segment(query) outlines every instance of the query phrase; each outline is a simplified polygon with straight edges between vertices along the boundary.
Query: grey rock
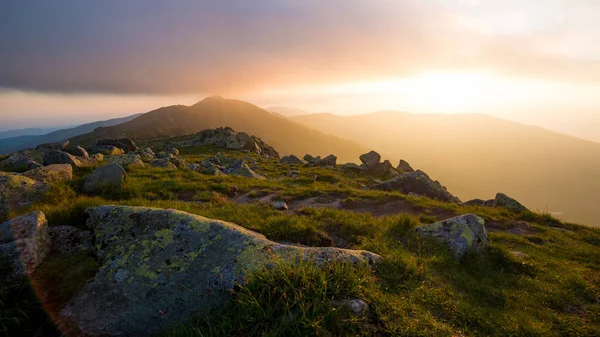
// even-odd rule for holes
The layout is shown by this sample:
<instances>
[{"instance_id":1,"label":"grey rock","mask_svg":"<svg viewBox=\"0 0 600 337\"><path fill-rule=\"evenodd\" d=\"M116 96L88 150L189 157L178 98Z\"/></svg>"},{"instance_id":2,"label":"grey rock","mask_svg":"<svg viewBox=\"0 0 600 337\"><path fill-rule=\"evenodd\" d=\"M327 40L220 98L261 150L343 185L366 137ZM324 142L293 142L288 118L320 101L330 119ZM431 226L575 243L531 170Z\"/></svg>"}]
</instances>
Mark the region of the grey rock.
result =
<instances>
[{"instance_id":1,"label":"grey rock","mask_svg":"<svg viewBox=\"0 0 600 337\"><path fill-rule=\"evenodd\" d=\"M61 151L65 149L66 149L69 144L69 140L65 140L63 141L41 144L36 147L36 150L44 151L56 150Z\"/></svg>"},{"instance_id":2,"label":"grey rock","mask_svg":"<svg viewBox=\"0 0 600 337\"><path fill-rule=\"evenodd\" d=\"M342 166L342 170L348 172L363 172L364 170L364 168L354 163L347 163L343 165Z\"/></svg>"},{"instance_id":3,"label":"grey rock","mask_svg":"<svg viewBox=\"0 0 600 337\"><path fill-rule=\"evenodd\" d=\"M43 158L43 162L44 166L55 164L69 164L73 166L79 167L83 166L82 162L76 157L66 152L55 150L51 150L45 153Z\"/></svg>"},{"instance_id":4,"label":"grey rock","mask_svg":"<svg viewBox=\"0 0 600 337\"><path fill-rule=\"evenodd\" d=\"M376 167L380 162L381 157L378 153L374 151L370 151L370 152L364 154L359 157L359 158L364 165L365 165L368 170L370 170Z\"/></svg>"},{"instance_id":5,"label":"grey rock","mask_svg":"<svg viewBox=\"0 0 600 337\"><path fill-rule=\"evenodd\" d=\"M322 167L331 167L335 168L337 164L337 157L333 155L330 155L322 159L318 157L317 158L313 163L314 165Z\"/></svg>"},{"instance_id":6,"label":"grey rock","mask_svg":"<svg viewBox=\"0 0 600 337\"><path fill-rule=\"evenodd\" d=\"M177 166L171 163L169 159L157 159L150 162L150 165L155 168L162 168L168 170L177 170Z\"/></svg>"},{"instance_id":7,"label":"grey rock","mask_svg":"<svg viewBox=\"0 0 600 337\"><path fill-rule=\"evenodd\" d=\"M165 152L173 155L174 156L178 156L179 154L179 150L177 148L171 147L172 148L167 148L165 151Z\"/></svg>"},{"instance_id":8,"label":"grey rock","mask_svg":"<svg viewBox=\"0 0 600 337\"><path fill-rule=\"evenodd\" d=\"M187 162L185 159L175 157L170 159L171 163L177 167L179 169L188 169L189 164Z\"/></svg>"},{"instance_id":9,"label":"grey rock","mask_svg":"<svg viewBox=\"0 0 600 337\"><path fill-rule=\"evenodd\" d=\"M120 164L124 169L135 168L144 168L145 165L142 159L138 154L132 153L122 155L114 156L106 156L104 159L112 163Z\"/></svg>"},{"instance_id":10,"label":"grey rock","mask_svg":"<svg viewBox=\"0 0 600 337\"><path fill-rule=\"evenodd\" d=\"M66 149L66 153L67 152L77 157L88 158L89 158L89 154L88 153L85 149L80 146L76 146L75 148Z\"/></svg>"},{"instance_id":11,"label":"grey rock","mask_svg":"<svg viewBox=\"0 0 600 337\"><path fill-rule=\"evenodd\" d=\"M298 170L291 170L285 175L288 177L292 178L296 178L300 176L300 171Z\"/></svg>"},{"instance_id":12,"label":"grey rock","mask_svg":"<svg viewBox=\"0 0 600 337\"><path fill-rule=\"evenodd\" d=\"M23 176L30 178L37 181L51 183L57 183L71 181L73 178L73 170L71 164L52 164L50 165L41 167L31 170L22 173Z\"/></svg>"},{"instance_id":13,"label":"grey rock","mask_svg":"<svg viewBox=\"0 0 600 337\"><path fill-rule=\"evenodd\" d=\"M397 171L404 173L407 173L414 172L414 170L410 165L409 163L404 160L401 159L397 167Z\"/></svg>"},{"instance_id":14,"label":"grey rock","mask_svg":"<svg viewBox=\"0 0 600 337\"><path fill-rule=\"evenodd\" d=\"M48 231L48 223L45 216L42 212L33 212L0 224L0 256L3 256L10 261L13 269L11 274L7 275L0 275L3 284L32 273L45 259L50 251L51 243Z\"/></svg>"},{"instance_id":15,"label":"grey rock","mask_svg":"<svg viewBox=\"0 0 600 337\"><path fill-rule=\"evenodd\" d=\"M98 153L106 156L113 155L122 155L126 152L124 150L115 146L109 145L96 145L92 146L86 147L87 152L90 154L98 154Z\"/></svg>"},{"instance_id":16,"label":"grey rock","mask_svg":"<svg viewBox=\"0 0 600 337\"><path fill-rule=\"evenodd\" d=\"M0 162L0 170L6 171L17 172L22 172L40 167L42 167L42 165L30 158L16 154L11 156L8 158Z\"/></svg>"},{"instance_id":17,"label":"grey rock","mask_svg":"<svg viewBox=\"0 0 600 337\"><path fill-rule=\"evenodd\" d=\"M303 160L307 162L308 163L314 163L316 160L317 159L309 154L306 154L303 158Z\"/></svg>"},{"instance_id":18,"label":"grey rock","mask_svg":"<svg viewBox=\"0 0 600 337\"><path fill-rule=\"evenodd\" d=\"M444 220L433 224L417 227L413 230L421 236L433 238L447 245L451 250L454 257L458 259L465 255L468 251L479 253L488 246L487 232L483 218L472 214L467 214Z\"/></svg>"},{"instance_id":19,"label":"grey rock","mask_svg":"<svg viewBox=\"0 0 600 337\"><path fill-rule=\"evenodd\" d=\"M138 151L139 149L133 140L129 138L123 138L119 139L109 139L99 140L96 145L105 146L113 146L122 149L127 152L131 152Z\"/></svg>"},{"instance_id":20,"label":"grey rock","mask_svg":"<svg viewBox=\"0 0 600 337\"><path fill-rule=\"evenodd\" d=\"M283 201L274 201L270 203L272 207L278 210L283 211L287 211L288 209L288 205Z\"/></svg>"},{"instance_id":21,"label":"grey rock","mask_svg":"<svg viewBox=\"0 0 600 337\"><path fill-rule=\"evenodd\" d=\"M469 200L463 203L463 205L472 206L485 206L487 202L481 199L471 199L473 200Z\"/></svg>"},{"instance_id":22,"label":"grey rock","mask_svg":"<svg viewBox=\"0 0 600 337\"><path fill-rule=\"evenodd\" d=\"M169 152L162 151L157 154L156 157L160 159L170 159L174 158L174 155L171 153L167 153Z\"/></svg>"},{"instance_id":23,"label":"grey rock","mask_svg":"<svg viewBox=\"0 0 600 337\"><path fill-rule=\"evenodd\" d=\"M279 159L279 155L275 149L257 137L248 134L244 132L235 132L232 128L227 127L221 128L204 130L196 134L193 143L195 145L201 145L210 146L240 150L256 153L264 157Z\"/></svg>"},{"instance_id":24,"label":"grey rock","mask_svg":"<svg viewBox=\"0 0 600 337\"><path fill-rule=\"evenodd\" d=\"M83 191L87 193L97 193L109 189L121 189L126 178L126 171L120 164L112 163L99 167L87 176L84 182Z\"/></svg>"},{"instance_id":25,"label":"grey rock","mask_svg":"<svg viewBox=\"0 0 600 337\"><path fill-rule=\"evenodd\" d=\"M497 193L495 198L494 200L493 207L503 207L513 212L518 213L518 212L527 211L528 209L520 203L514 199L502 193Z\"/></svg>"},{"instance_id":26,"label":"grey rock","mask_svg":"<svg viewBox=\"0 0 600 337\"><path fill-rule=\"evenodd\" d=\"M399 191L402 193L407 194L411 192L434 199L442 201L456 203L461 201L459 199L451 194L440 185L431 180L428 175L421 171L414 171L416 172L405 173L397 177L376 185L371 189L387 191Z\"/></svg>"},{"instance_id":27,"label":"grey rock","mask_svg":"<svg viewBox=\"0 0 600 337\"><path fill-rule=\"evenodd\" d=\"M290 165L302 165L307 163L294 155L288 155L290 156L285 156L280 159L280 163Z\"/></svg>"},{"instance_id":28,"label":"grey rock","mask_svg":"<svg viewBox=\"0 0 600 337\"><path fill-rule=\"evenodd\" d=\"M87 209L89 217L87 225L93 230L100 268L94 277L65 306L60 313L61 318L71 321L85 336L146 336L168 327L185 322L202 311L223 306L227 300L226 292L231 291L236 283L244 284L246 273L267 266L275 267L275 262L295 264L301 261L310 261L320 266L336 261L351 263L376 263L381 257L370 252L347 250L330 247L321 248L289 246L269 241L263 236L234 224L206 218L178 211L126 206L103 206Z\"/></svg>"},{"instance_id":29,"label":"grey rock","mask_svg":"<svg viewBox=\"0 0 600 337\"><path fill-rule=\"evenodd\" d=\"M369 312L369 306L364 300L356 298L341 300L337 300L333 302L334 306L338 307L339 309L347 311L351 313L356 316L368 316Z\"/></svg>"},{"instance_id":30,"label":"grey rock","mask_svg":"<svg viewBox=\"0 0 600 337\"><path fill-rule=\"evenodd\" d=\"M385 160L383 163L379 163L377 164L369 170L369 174L370 173L375 176L379 177L383 177L389 175L390 170L394 168L389 160Z\"/></svg>"}]
</instances>

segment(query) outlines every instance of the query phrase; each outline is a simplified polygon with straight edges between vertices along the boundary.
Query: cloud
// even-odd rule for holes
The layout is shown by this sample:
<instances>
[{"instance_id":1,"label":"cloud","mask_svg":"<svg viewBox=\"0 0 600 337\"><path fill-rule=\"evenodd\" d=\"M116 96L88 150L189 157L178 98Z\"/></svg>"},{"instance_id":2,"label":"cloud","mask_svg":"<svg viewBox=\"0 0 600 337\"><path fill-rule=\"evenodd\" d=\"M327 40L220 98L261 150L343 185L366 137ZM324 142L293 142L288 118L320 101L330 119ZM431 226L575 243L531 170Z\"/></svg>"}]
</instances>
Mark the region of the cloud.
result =
<instances>
[{"instance_id":1,"label":"cloud","mask_svg":"<svg viewBox=\"0 0 600 337\"><path fill-rule=\"evenodd\" d=\"M5 2L0 5L0 88L57 92L83 92L177 94L208 92L229 93L249 91L284 85L305 84L399 76L428 69L483 69L507 74L578 80L593 80L599 78L600 70L593 62L545 52L533 37L491 36L466 29L458 16L445 8L417 1L317 1L313 0L295 1L270 0L190 1L167 2L158 0L100 1L94 2L58 0Z\"/></svg>"}]
</instances>

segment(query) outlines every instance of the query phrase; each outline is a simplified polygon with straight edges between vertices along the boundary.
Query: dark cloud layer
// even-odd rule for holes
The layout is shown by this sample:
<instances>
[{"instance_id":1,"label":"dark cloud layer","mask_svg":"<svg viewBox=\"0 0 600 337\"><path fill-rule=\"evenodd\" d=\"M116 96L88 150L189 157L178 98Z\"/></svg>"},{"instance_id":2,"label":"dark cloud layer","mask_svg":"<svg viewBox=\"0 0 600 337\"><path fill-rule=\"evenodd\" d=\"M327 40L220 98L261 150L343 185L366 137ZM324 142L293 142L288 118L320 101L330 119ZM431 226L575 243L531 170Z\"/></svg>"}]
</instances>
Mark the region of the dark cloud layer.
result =
<instances>
[{"instance_id":1,"label":"dark cloud layer","mask_svg":"<svg viewBox=\"0 0 600 337\"><path fill-rule=\"evenodd\" d=\"M256 0L210 1L109 0L95 1L6 1L0 4L0 88L61 92L98 92L166 94L208 92L233 92L293 83L317 83L329 81L360 80L401 75L429 68L449 68L490 69L506 73L533 76L559 76L577 79L596 78L597 70L589 72L594 66L565 58L540 53L532 41L524 38L495 38L480 36L460 28L460 22L440 9L417 1L313 1Z\"/></svg>"}]
</instances>

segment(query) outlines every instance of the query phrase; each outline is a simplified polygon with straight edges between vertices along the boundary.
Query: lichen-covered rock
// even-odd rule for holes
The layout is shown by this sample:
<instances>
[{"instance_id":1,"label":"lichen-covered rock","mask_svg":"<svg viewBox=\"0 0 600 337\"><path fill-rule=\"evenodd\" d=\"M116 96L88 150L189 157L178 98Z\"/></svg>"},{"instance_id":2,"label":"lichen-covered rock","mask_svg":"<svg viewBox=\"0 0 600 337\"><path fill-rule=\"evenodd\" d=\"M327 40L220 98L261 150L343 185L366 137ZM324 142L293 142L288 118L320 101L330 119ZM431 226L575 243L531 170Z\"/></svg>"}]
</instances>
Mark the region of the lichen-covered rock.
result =
<instances>
[{"instance_id":1,"label":"lichen-covered rock","mask_svg":"<svg viewBox=\"0 0 600 337\"><path fill-rule=\"evenodd\" d=\"M367 170L370 170L376 167L380 162L381 157L378 153L374 151L370 151L370 152L364 154L359 157L361 161L365 166Z\"/></svg>"},{"instance_id":2,"label":"lichen-covered rock","mask_svg":"<svg viewBox=\"0 0 600 337\"><path fill-rule=\"evenodd\" d=\"M79 167L83 166L80 160L76 157L66 152L61 151L57 150L51 150L46 152L43 158L43 163L45 166L53 164L69 164L74 166Z\"/></svg>"},{"instance_id":3,"label":"lichen-covered rock","mask_svg":"<svg viewBox=\"0 0 600 337\"><path fill-rule=\"evenodd\" d=\"M280 159L280 163L290 165L302 165L306 163L306 162L294 155L288 155L290 156L285 156Z\"/></svg>"},{"instance_id":4,"label":"lichen-covered rock","mask_svg":"<svg viewBox=\"0 0 600 337\"><path fill-rule=\"evenodd\" d=\"M155 168L161 168L167 170L177 170L177 166L171 163L169 159L157 159L150 162L150 165Z\"/></svg>"},{"instance_id":5,"label":"lichen-covered rock","mask_svg":"<svg viewBox=\"0 0 600 337\"><path fill-rule=\"evenodd\" d=\"M117 156L108 156L104 159L109 162L114 163L121 165L124 169L135 168L144 168L145 165L141 157L137 154L131 153Z\"/></svg>"},{"instance_id":6,"label":"lichen-covered rock","mask_svg":"<svg viewBox=\"0 0 600 337\"><path fill-rule=\"evenodd\" d=\"M455 203L460 202L460 200L447 191L443 186L429 178L430 177L419 169L418 171L402 174L397 177L376 185L371 188L373 189L387 191L399 191L402 193L407 194L411 192L434 199Z\"/></svg>"},{"instance_id":7,"label":"lichen-covered rock","mask_svg":"<svg viewBox=\"0 0 600 337\"><path fill-rule=\"evenodd\" d=\"M361 172L365 170L364 168L360 166L355 163L347 163L343 165L342 166L341 170L348 172Z\"/></svg>"},{"instance_id":8,"label":"lichen-covered rock","mask_svg":"<svg viewBox=\"0 0 600 337\"><path fill-rule=\"evenodd\" d=\"M120 164L112 163L99 167L87 176L84 182L83 191L87 193L97 193L106 190L117 190L122 188L126 175L125 169Z\"/></svg>"},{"instance_id":9,"label":"lichen-covered rock","mask_svg":"<svg viewBox=\"0 0 600 337\"><path fill-rule=\"evenodd\" d=\"M131 152L140 150L138 148L132 139L128 138L122 138L120 139L106 139L97 141L97 145L104 146L113 146L122 149L127 152Z\"/></svg>"},{"instance_id":10,"label":"lichen-covered rock","mask_svg":"<svg viewBox=\"0 0 600 337\"><path fill-rule=\"evenodd\" d=\"M389 160L385 160L384 162L376 164L376 165L369 170L369 174L370 173L375 176L380 177L384 177L388 175L389 175L390 171L393 170L393 166Z\"/></svg>"},{"instance_id":11,"label":"lichen-covered rock","mask_svg":"<svg viewBox=\"0 0 600 337\"><path fill-rule=\"evenodd\" d=\"M444 220L433 224L417 227L413 230L421 236L433 238L447 245L452 251L454 257L458 259L465 255L468 251L476 252L480 252L488 246L487 232L483 218L472 214L466 214L460 216Z\"/></svg>"},{"instance_id":12,"label":"lichen-covered rock","mask_svg":"<svg viewBox=\"0 0 600 337\"><path fill-rule=\"evenodd\" d=\"M80 253L89 253L93 252L92 239L92 235L90 231L84 231L74 227L68 226L58 226L54 227L50 227L48 231L51 241L51 251L64 255L70 255Z\"/></svg>"},{"instance_id":13,"label":"lichen-covered rock","mask_svg":"<svg viewBox=\"0 0 600 337\"><path fill-rule=\"evenodd\" d=\"M71 164L53 164L51 165L45 166L24 172L22 175L37 181L51 183L57 183L71 181L73 178L73 170Z\"/></svg>"},{"instance_id":14,"label":"lichen-covered rock","mask_svg":"<svg viewBox=\"0 0 600 337\"><path fill-rule=\"evenodd\" d=\"M140 151L134 153L138 155L139 155L143 162L148 162L152 161L158 158L156 156L154 153L150 148L147 148Z\"/></svg>"},{"instance_id":15,"label":"lichen-covered rock","mask_svg":"<svg viewBox=\"0 0 600 337\"><path fill-rule=\"evenodd\" d=\"M36 147L36 150L45 151L57 150L60 151L64 150L69 144L70 142L69 140L65 140L63 141L41 144Z\"/></svg>"},{"instance_id":16,"label":"lichen-covered rock","mask_svg":"<svg viewBox=\"0 0 600 337\"><path fill-rule=\"evenodd\" d=\"M12 265L12 273L9 275L0 275L1 283L8 282L31 273L41 264L50 252L51 242L48 232L48 223L45 216L42 212L33 212L0 224L0 255L8 259Z\"/></svg>"},{"instance_id":17,"label":"lichen-covered rock","mask_svg":"<svg viewBox=\"0 0 600 337\"><path fill-rule=\"evenodd\" d=\"M268 240L263 236L231 223L206 218L179 211L125 206L101 206L86 210L89 216L87 225L93 230L100 267L96 275L61 311L60 316L74 325L86 336L147 336L172 325L184 322L202 311L222 306L236 283L243 284L247 273L267 265L275 266L275 261L293 264L303 260L321 265L336 261L352 263L375 263L380 257L370 252L347 250L332 247L314 248L283 245Z\"/></svg>"},{"instance_id":18,"label":"lichen-covered rock","mask_svg":"<svg viewBox=\"0 0 600 337\"><path fill-rule=\"evenodd\" d=\"M40 200L43 196L50 188L50 184L42 182L38 182L30 178L19 175L0 175L0 221L4 221L8 219L8 212L29 206L32 203Z\"/></svg>"},{"instance_id":19,"label":"lichen-covered rock","mask_svg":"<svg viewBox=\"0 0 600 337\"><path fill-rule=\"evenodd\" d=\"M189 164L185 159L177 157L175 157L170 159L171 163L177 167L179 169L187 169L189 168Z\"/></svg>"},{"instance_id":20,"label":"lichen-covered rock","mask_svg":"<svg viewBox=\"0 0 600 337\"><path fill-rule=\"evenodd\" d=\"M397 169L398 172L407 173L414 172L414 170L409 163L404 160L401 159L396 169Z\"/></svg>"},{"instance_id":21,"label":"lichen-covered rock","mask_svg":"<svg viewBox=\"0 0 600 337\"><path fill-rule=\"evenodd\" d=\"M248 177L253 178L264 179L266 178L254 172L245 162L241 161L239 164L231 167L226 170L225 173L229 175L238 176Z\"/></svg>"},{"instance_id":22,"label":"lichen-covered rock","mask_svg":"<svg viewBox=\"0 0 600 337\"><path fill-rule=\"evenodd\" d=\"M76 146L75 148L70 148L65 151L77 157L88 158L89 158L89 154L85 149L80 146Z\"/></svg>"},{"instance_id":23,"label":"lichen-covered rock","mask_svg":"<svg viewBox=\"0 0 600 337\"><path fill-rule=\"evenodd\" d=\"M527 211L528 209L520 203L514 199L502 193L497 193L494 200L493 207L503 207L511 211L516 213L524 211Z\"/></svg>"}]
</instances>

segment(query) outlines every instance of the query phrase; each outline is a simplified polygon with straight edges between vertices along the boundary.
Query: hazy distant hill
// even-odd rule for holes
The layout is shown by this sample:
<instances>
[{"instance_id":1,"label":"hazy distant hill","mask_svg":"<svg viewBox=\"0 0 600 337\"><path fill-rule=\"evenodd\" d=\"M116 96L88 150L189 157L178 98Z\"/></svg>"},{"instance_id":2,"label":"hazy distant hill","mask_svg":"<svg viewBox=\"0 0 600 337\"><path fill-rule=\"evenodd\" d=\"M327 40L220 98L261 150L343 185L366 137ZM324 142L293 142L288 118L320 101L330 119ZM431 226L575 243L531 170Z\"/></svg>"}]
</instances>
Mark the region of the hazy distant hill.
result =
<instances>
[{"instance_id":1,"label":"hazy distant hill","mask_svg":"<svg viewBox=\"0 0 600 337\"><path fill-rule=\"evenodd\" d=\"M277 113L287 117L299 116L304 115L308 115L309 113L303 110L291 107L281 106L271 106L264 109L266 110L273 113Z\"/></svg>"},{"instance_id":2,"label":"hazy distant hill","mask_svg":"<svg viewBox=\"0 0 600 337\"><path fill-rule=\"evenodd\" d=\"M90 123L71 128L58 130L44 135L24 135L10 138L0 139L0 153L8 153L34 147L41 144L60 141L83 134L88 133L99 127L115 125L129 121L140 115L138 114L131 116Z\"/></svg>"},{"instance_id":3,"label":"hazy distant hill","mask_svg":"<svg viewBox=\"0 0 600 337\"><path fill-rule=\"evenodd\" d=\"M296 123L285 117L271 113L247 102L214 96L203 100L191 106L185 106L179 105L159 108L142 115L126 123L110 127L97 128L94 132L73 138L73 142L79 144L88 144L102 138L129 137L139 140L148 139L165 136L173 136L194 133L206 129L228 126L238 131L242 131L256 135L275 148L282 155L293 153L299 156L309 153L316 155L328 155L332 153L338 156L340 161L357 160L357 157L367 149L350 140L342 139L316 131Z\"/></svg>"},{"instance_id":4,"label":"hazy distant hill","mask_svg":"<svg viewBox=\"0 0 600 337\"><path fill-rule=\"evenodd\" d=\"M295 117L293 120L315 129L344 138L350 138L365 146L371 147L391 156L394 162L401 158L408 160L414 167L423 169L442 182L454 193L464 200L472 198L491 198L497 192L508 193L534 210L557 212L565 212L561 217L572 221L600 226L600 144L556 133L542 128L524 125L481 114L448 115L416 114L393 112L379 112L371 114L345 117L328 114L319 114Z\"/></svg>"},{"instance_id":5,"label":"hazy distant hill","mask_svg":"<svg viewBox=\"0 0 600 337\"><path fill-rule=\"evenodd\" d=\"M0 131L0 139L13 138L23 136L30 136L43 135L63 128L65 127L56 127L52 128L35 128L11 129L3 131Z\"/></svg>"}]
</instances>

